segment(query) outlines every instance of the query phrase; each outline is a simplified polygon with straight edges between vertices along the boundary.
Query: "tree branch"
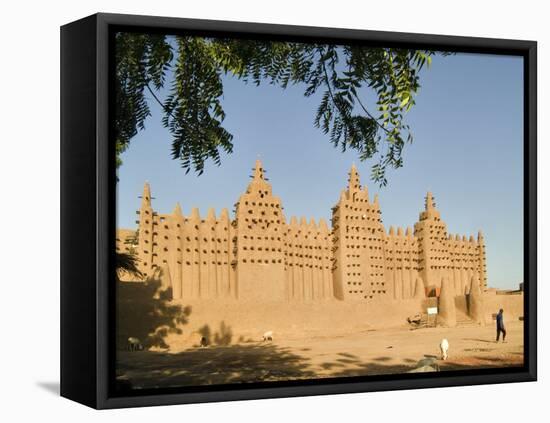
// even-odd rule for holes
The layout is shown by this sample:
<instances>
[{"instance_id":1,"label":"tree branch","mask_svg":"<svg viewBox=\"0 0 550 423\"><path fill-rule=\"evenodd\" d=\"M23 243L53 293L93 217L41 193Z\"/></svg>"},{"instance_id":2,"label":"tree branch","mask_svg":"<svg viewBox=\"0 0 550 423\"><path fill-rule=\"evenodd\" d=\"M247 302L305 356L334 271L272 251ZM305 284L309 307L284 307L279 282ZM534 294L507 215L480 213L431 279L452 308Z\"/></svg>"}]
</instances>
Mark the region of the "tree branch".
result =
<instances>
[{"instance_id":1,"label":"tree branch","mask_svg":"<svg viewBox=\"0 0 550 423\"><path fill-rule=\"evenodd\" d=\"M174 118L176 117L173 115L171 110L167 108L157 96L151 88L148 82L145 85L152 96L162 108L167 113Z\"/></svg>"},{"instance_id":2,"label":"tree branch","mask_svg":"<svg viewBox=\"0 0 550 423\"><path fill-rule=\"evenodd\" d=\"M378 122L378 121L366 108L361 101L357 94L354 94L354 96L363 110L377 125L380 128L384 131L389 134L392 131L390 131Z\"/></svg>"}]
</instances>

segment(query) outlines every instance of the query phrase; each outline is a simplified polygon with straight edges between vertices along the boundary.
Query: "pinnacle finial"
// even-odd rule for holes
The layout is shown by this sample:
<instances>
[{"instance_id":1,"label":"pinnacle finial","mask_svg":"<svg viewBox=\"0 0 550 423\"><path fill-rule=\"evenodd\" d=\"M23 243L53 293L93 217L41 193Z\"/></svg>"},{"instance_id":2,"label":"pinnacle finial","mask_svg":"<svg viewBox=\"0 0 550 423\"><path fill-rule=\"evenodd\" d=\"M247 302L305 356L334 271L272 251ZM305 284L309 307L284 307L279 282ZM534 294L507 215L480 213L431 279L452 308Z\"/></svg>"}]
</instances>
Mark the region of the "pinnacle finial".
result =
<instances>
[{"instance_id":1,"label":"pinnacle finial","mask_svg":"<svg viewBox=\"0 0 550 423\"><path fill-rule=\"evenodd\" d=\"M176 216L182 216L182 211L181 206L179 202L177 202L174 209L173 214Z\"/></svg>"},{"instance_id":2,"label":"pinnacle finial","mask_svg":"<svg viewBox=\"0 0 550 423\"><path fill-rule=\"evenodd\" d=\"M263 180L264 178L264 171L260 160L259 157L256 161L254 171L254 179L259 179Z\"/></svg>"},{"instance_id":3,"label":"pinnacle finial","mask_svg":"<svg viewBox=\"0 0 550 423\"><path fill-rule=\"evenodd\" d=\"M191 219L194 220L200 220L200 213L198 208L194 207L193 206L191 213Z\"/></svg>"},{"instance_id":4,"label":"pinnacle finial","mask_svg":"<svg viewBox=\"0 0 550 423\"><path fill-rule=\"evenodd\" d=\"M355 164L353 163L351 167L349 175L349 179L348 190L351 192L356 192L361 190L360 179Z\"/></svg>"},{"instance_id":5,"label":"pinnacle finial","mask_svg":"<svg viewBox=\"0 0 550 423\"><path fill-rule=\"evenodd\" d=\"M425 201L425 209L426 211L434 209L436 206L435 207L435 202L433 196L431 192L427 192L427 193Z\"/></svg>"},{"instance_id":6,"label":"pinnacle finial","mask_svg":"<svg viewBox=\"0 0 550 423\"><path fill-rule=\"evenodd\" d=\"M206 220L210 222L215 221L216 219L215 212L214 208L209 208L207 214Z\"/></svg>"},{"instance_id":7,"label":"pinnacle finial","mask_svg":"<svg viewBox=\"0 0 550 423\"><path fill-rule=\"evenodd\" d=\"M220 218L221 221L228 221L229 219L229 215L228 210L227 208L223 208L221 211Z\"/></svg>"},{"instance_id":8,"label":"pinnacle finial","mask_svg":"<svg viewBox=\"0 0 550 423\"><path fill-rule=\"evenodd\" d=\"M339 201L342 202L346 200L346 191L343 189L341 192Z\"/></svg>"},{"instance_id":9,"label":"pinnacle finial","mask_svg":"<svg viewBox=\"0 0 550 423\"><path fill-rule=\"evenodd\" d=\"M147 180L144 184L142 196L141 195L142 201L142 207L150 207L151 203L151 191L150 186L148 181Z\"/></svg>"}]
</instances>

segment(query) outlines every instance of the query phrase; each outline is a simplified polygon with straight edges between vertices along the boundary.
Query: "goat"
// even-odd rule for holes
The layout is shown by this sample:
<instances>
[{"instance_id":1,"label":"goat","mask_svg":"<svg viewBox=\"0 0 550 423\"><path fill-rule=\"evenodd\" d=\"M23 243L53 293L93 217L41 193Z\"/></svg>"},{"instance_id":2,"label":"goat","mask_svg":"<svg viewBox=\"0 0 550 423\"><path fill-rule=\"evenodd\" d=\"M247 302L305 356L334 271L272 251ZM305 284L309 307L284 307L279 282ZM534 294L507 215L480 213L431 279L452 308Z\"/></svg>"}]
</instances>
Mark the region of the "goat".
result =
<instances>
[{"instance_id":1,"label":"goat","mask_svg":"<svg viewBox=\"0 0 550 423\"><path fill-rule=\"evenodd\" d=\"M442 340L440 344L441 356L442 360L447 360L448 356L449 344L448 340L446 338L442 339Z\"/></svg>"},{"instance_id":2,"label":"goat","mask_svg":"<svg viewBox=\"0 0 550 423\"><path fill-rule=\"evenodd\" d=\"M129 337L128 340L128 350L131 351L139 351L143 350L143 346L138 338L134 337Z\"/></svg>"},{"instance_id":3,"label":"goat","mask_svg":"<svg viewBox=\"0 0 550 423\"><path fill-rule=\"evenodd\" d=\"M266 331L263 335L262 340L265 341L273 341L273 331Z\"/></svg>"}]
</instances>

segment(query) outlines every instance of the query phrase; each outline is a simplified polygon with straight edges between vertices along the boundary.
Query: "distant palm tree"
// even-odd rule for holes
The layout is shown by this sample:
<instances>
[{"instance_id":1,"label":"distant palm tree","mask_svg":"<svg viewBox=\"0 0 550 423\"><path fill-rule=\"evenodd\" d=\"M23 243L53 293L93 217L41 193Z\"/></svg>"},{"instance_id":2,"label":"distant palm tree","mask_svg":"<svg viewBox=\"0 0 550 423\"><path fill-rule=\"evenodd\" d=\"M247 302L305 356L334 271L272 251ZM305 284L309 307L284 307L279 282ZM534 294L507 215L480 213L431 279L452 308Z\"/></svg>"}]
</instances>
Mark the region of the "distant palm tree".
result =
<instances>
[{"instance_id":1,"label":"distant palm tree","mask_svg":"<svg viewBox=\"0 0 550 423\"><path fill-rule=\"evenodd\" d=\"M116 268L117 278L124 274L127 274L140 279L144 277L142 273L138 268L137 263L140 259L134 254L130 253L116 252Z\"/></svg>"}]
</instances>

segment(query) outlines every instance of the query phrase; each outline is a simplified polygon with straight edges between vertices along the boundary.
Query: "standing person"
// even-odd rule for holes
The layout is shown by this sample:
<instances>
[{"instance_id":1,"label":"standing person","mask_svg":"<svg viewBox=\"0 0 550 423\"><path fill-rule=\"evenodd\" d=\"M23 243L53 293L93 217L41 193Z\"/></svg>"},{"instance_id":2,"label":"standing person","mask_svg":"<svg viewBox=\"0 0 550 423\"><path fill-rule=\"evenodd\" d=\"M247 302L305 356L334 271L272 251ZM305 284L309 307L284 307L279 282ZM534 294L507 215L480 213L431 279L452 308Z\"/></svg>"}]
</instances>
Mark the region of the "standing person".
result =
<instances>
[{"instance_id":1,"label":"standing person","mask_svg":"<svg viewBox=\"0 0 550 423\"><path fill-rule=\"evenodd\" d=\"M500 309L496 317L496 327L497 331L496 342L498 342L500 337L501 332L503 336L502 338L503 342L505 342L506 334L503 317L503 309Z\"/></svg>"}]
</instances>

